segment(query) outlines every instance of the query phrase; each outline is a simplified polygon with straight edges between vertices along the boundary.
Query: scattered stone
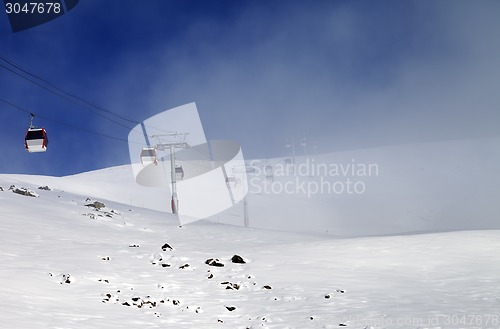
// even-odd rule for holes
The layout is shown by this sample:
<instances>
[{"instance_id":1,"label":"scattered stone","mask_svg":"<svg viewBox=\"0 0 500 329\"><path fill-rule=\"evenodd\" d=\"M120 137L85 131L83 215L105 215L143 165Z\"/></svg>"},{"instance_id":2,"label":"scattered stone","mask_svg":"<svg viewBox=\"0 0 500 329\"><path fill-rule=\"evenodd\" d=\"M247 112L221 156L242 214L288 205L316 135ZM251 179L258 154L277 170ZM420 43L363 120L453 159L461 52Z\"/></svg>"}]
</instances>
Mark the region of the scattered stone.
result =
<instances>
[{"instance_id":1,"label":"scattered stone","mask_svg":"<svg viewBox=\"0 0 500 329\"><path fill-rule=\"evenodd\" d=\"M326 299L330 299L331 297L331 295L329 294L327 294L323 297Z\"/></svg>"},{"instance_id":2,"label":"scattered stone","mask_svg":"<svg viewBox=\"0 0 500 329\"><path fill-rule=\"evenodd\" d=\"M226 285L226 290L238 290L240 289L240 285L236 283L227 282L227 281L226 282L222 282L219 284L223 285Z\"/></svg>"},{"instance_id":3,"label":"scattered stone","mask_svg":"<svg viewBox=\"0 0 500 329\"><path fill-rule=\"evenodd\" d=\"M340 322L339 327L345 327L348 325L345 323L341 323Z\"/></svg>"},{"instance_id":4,"label":"scattered stone","mask_svg":"<svg viewBox=\"0 0 500 329\"><path fill-rule=\"evenodd\" d=\"M172 300L173 305L177 306L178 305L180 304L180 301L178 300Z\"/></svg>"},{"instance_id":5,"label":"scattered stone","mask_svg":"<svg viewBox=\"0 0 500 329\"><path fill-rule=\"evenodd\" d=\"M99 279L98 282L102 282L109 283L109 280L105 279Z\"/></svg>"},{"instance_id":6,"label":"scattered stone","mask_svg":"<svg viewBox=\"0 0 500 329\"><path fill-rule=\"evenodd\" d=\"M131 306L128 302L124 302L123 304L122 302L122 305L127 306Z\"/></svg>"},{"instance_id":7,"label":"scattered stone","mask_svg":"<svg viewBox=\"0 0 500 329\"><path fill-rule=\"evenodd\" d=\"M179 267L180 269L184 269L190 267L190 265L189 264L185 264Z\"/></svg>"},{"instance_id":8,"label":"scattered stone","mask_svg":"<svg viewBox=\"0 0 500 329\"><path fill-rule=\"evenodd\" d=\"M108 293L108 294L105 295L105 299L104 297L102 301L104 303L109 302L112 296L112 295Z\"/></svg>"},{"instance_id":9,"label":"scattered stone","mask_svg":"<svg viewBox=\"0 0 500 329\"><path fill-rule=\"evenodd\" d=\"M3 187L0 187L0 191L4 191Z\"/></svg>"},{"instance_id":10,"label":"scattered stone","mask_svg":"<svg viewBox=\"0 0 500 329\"><path fill-rule=\"evenodd\" d=\"M231 259L232 262L234 263L241 264L245 264L246 262L242 257L238 255L234 255Z\"/></svg>"},{"instance_id":11,"label":"scattered stone","mask_svg":"<svg viewBox=\"0 0 500 329\"><path fill-rule=\"evenodd\" d=\"M212 279L214 276L212 273L208 276L208 279Z\"/></svg>"},{"instance_id":12,"label":"scattered stone","mask_svg":"<svg viewBox=\"0 0 500 329\"><path fill-rule=\"evenodd\" d=\"M336 291L343 294L344 292L345 294L345 290L343 290L337 289Z\"/></svg>"},{"instance_id":13,"label":"scattered stone","mask_svg":"<svg viewBox=\"0 0 500 329\"><path fill-rule=\"evenodd\" d=\"M51 189L47 186L39 186L38 189L47 191L51 191Z\"/></svg>"},{"instance_id":14,"label":"scattered stone","mask_svg":"<svg viewBox=\"0 0 500 329\"><path fill-rule=\"evenodd\" d=\"M224 323L224 321L220 319L218 319L218 323Z\"/></svg>"},{"instance_id":15,"label":"scattered stone","mask_svg":"<svg viewBox=\"0 0 500 329\"><path fill-rule=\"evenodd\" d=\"M210 266L219 267L224 267L224 264L219 261L221 260L217 259L209 259L204 263Z\"/></svg>"},{"instance_id":16,"label":"scattered stone","mask_svg":"<svg viewBox=\"0 0 500 329\"><path fill-rule=\"evenodd\" d=\"M141 247L137 244L133 244L128 246L131 248L137 248Z\"/></svg>"},{"instance_id":17,"label":"scattered stone","mask_svg":"<svg viewBox=\"0 0 500 329\"><path fill-rule=\"evenodd\" d=\"M108 256L104 257L101 257L101 260L104 261L109 261L110 259L110 257Z\"/></svg>"},{"instance_id":18,"label":"scattered stone","mask_svg":"<svg viewBox=\"0 0 500 329\"><path fill-rule=\"evenodd\" d=\"M166 267L171 267L171 264L165 263L161 264L161 266L165 268Z\"/></svg>"},{"instance_id":19,"label":"scattered stone","mask_svg":"<svg viewBox=\"0 0 500 329\"><path fill-rule=\"evenodd\" d=\"M35 192L27 188L18 188L14 185L10 185L12 186L8 189L11 190L12 190L12 192L20 195L34 197L39 197L39 195Z\"/></svg>"},{"instance_id":20,"label":"scattered stone","mask_svg":"<svg viewBox=\"0 0 500 329\"><path fill-rule=\"evenodd\" d=\"M167 249L171 251L174 249L167 243L166 243L161 247L163 251L167 251Z\"/></svg>"},{"instance_id":21,"label":"scattered stone","mask_svg":"<svg viewBox=\"0 0 500 329\"><path fill-rule=\"evenodd\" d=\"M152 265L155 265L160 264L161 266L161 262L163 261L163 256L160 254L156 255L152 255L151 257L152 259L151 261Z\"/></svg>"},{"instance_id":22,"label":"scattered stone","mask_svg":"<svg viewBox=\"0 0 500 329\"><path fill-rule=\"evenodd\" d=\"M92 203L84 205L88 207L95 208L97 210L99 210L105 207L105 204L101 202L97 201L95 201ZM87 200L88 202L88 199Z\"/></svg>"},{"instance_id":23,"label":"scattered stone","mask_svg":"<svg viewBox=\"0 0 500 329\"><path fill-rule=\"evenodd\" d=\"M261 288L267 290L271 290L272 288L272 287L268 285L265 285Z\"/></svg>"},{"instance_id":24,"label":"scattered stone","mask_svg":"<svg viewBox=\"0 0 500 329\"><path fill-rule=\"evenodd\" d=\"M231 312L237 309L235 308L237 307L232 306L225 306L227 310Z\"/></svg>"},{"instance_id":25,"label":"scattered stone","mask_svg":"<svg viewBox=\"0 0 500 329\"><path fill-rule=\"evenodd\" d=\"M95 215L91 213L86 214L86 213L81 214L84 216L88 216L90 219L94 220L95 219Z\"/></svg>"},{"instance_id":26,"label":"scattered stone","mask_svg":"<svg viewBox=\"0 0 500 329\"><path fill-rule=\"evenodd\" d=\"M62 274L61 276L60 274L61 280L58 282L61 284L69 284L74 281L73 280L70 274ZM55 276L51 273L49 273L50 276Z\"/></svg>"},{"instance_id":27,"label":"scattered stone","mask_svg":"<svg viewBox=\"0 0 500 329\"><path fill-rule=\"evenodd\" d=\"M157 306L157 303L154 301L147 301L142 305L147 305L151 308L153 308Z\"/></svg>"}]
</instances>

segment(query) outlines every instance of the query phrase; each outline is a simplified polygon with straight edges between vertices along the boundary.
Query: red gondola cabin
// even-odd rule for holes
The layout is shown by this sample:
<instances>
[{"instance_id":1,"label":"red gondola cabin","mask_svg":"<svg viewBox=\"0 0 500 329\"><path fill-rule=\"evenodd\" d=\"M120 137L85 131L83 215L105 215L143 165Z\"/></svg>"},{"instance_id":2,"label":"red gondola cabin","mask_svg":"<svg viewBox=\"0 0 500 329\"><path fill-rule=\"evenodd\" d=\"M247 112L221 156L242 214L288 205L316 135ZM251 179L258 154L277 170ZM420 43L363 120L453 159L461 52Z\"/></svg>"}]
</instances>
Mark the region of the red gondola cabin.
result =
<instances>
[{"instance_id":1,"label":"red gondola cabin","mask_svg":"<svg viewBox=\"0 0 500 329\"><path fill-rule=\"evenodd\" d=\"M30 128L27 132L25 138L25 147L27 151L31 153L38 152L46 152L48 144L48 139L47 134L44 128Z\"/></svg>"}]
</instances>

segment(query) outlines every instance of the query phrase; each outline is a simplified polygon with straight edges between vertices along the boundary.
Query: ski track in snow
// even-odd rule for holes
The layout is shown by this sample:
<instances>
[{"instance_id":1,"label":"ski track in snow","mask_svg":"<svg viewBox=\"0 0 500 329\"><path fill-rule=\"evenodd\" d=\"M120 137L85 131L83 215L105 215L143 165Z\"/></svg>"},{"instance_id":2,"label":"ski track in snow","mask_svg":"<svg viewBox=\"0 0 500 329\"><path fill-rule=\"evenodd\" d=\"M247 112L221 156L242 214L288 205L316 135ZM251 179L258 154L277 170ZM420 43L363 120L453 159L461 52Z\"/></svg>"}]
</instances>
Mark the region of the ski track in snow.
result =
<instances>
[{"instance_id":1,"label":"ski track in snow","mask_svg":"<svg viewBox=\"0 0 500 329\"><path fill-rule=\"evenodd\" d=\"M0 185L6 190L0 193L1 214L0 225L0 263L2 328L330 328L499 328L500 288L500 231L468 231L414 235L334 239L330 237L260 230L202 222L180 228L172 215L68 192L63 189L42 190L26 176L0 175ZM12 184L32 189L39 194L39 198L17 195L6 189ZM45 185L57 187L64 178L37 177ZM99 210L84 206L97 200L107 206ZM247 263L237 264L230 261L234 254L242 256ZM225 265L221 267L207 265L208 258ZM453 326L446 324L454 318L466 320ZM162 248L166 243L174 249Z\"/></svg>"}]
</instances>

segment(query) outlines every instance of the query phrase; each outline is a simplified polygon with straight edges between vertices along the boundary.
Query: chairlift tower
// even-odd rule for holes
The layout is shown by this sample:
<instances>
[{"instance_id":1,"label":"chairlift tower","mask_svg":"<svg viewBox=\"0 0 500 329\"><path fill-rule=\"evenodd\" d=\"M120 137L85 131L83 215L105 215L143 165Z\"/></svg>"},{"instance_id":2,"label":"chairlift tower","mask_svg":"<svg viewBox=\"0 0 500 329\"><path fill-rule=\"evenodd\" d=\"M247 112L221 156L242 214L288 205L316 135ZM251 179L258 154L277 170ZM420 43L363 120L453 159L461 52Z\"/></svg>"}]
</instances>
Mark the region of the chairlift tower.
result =
<instances>
[{"instance_id":1,"label":"chairlift tower","mask_svg":"<svg viewBox=\"0 0 500 329\"><path fill-rule=\"evenodd\" d=\"M285 147L287 148L291 148L292 154L292 171L294 175L295 173L296 158L295 145L295 140L293 136L290 136L290 138L287 138L285 142Z\"/></svg>"},{"instance_id":2,"label":"chairlift tower","mask_svg":"<svg viewBox=\"0 0 500 329\"><path fill-rule=\"evenodd\" d=\"M183 133L174 132L163 134L150 136L157 140L156 149L160 151L170 151L171 173L172 195L171 205L173 214L178 214L178 200L176 186L176 177L175 154L175 149L185 149L190 147L186 141L186 136L190 133Z\"/></svg>"},{"instance_id":3,"label":"chairlift tower","mask_svg":"<svg viewBox=\"0 0 500 329\"><path fill-rule=\"evenodd\" d=\"M300 140L300 145L304 147L304 154L307 158L307 150L308 142L306 137L306 133L304 132L303 131L303 135L301 139Z\"/></svg>"}]
</instances>

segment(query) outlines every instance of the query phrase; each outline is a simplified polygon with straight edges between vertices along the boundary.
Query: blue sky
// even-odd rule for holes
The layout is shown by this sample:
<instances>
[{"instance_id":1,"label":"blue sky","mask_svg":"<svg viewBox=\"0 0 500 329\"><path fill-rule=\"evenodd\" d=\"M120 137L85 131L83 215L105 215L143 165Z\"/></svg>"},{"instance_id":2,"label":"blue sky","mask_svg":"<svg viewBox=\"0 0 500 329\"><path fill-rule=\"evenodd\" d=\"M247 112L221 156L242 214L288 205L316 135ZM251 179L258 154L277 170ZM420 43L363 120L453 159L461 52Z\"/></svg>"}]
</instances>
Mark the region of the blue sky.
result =
<instances>
[{"instance_id":1,"label":"blue sky","mask_svg":"<svg viewBox=\"0 0 500 329\"><path fill-rule=\"evenodd\" d=\"M274 1L106 0L84 0L62 17L29 30L12 33L6 15L0 13L0 55L67 92L120 116L141 121L167 109L195 101L208 138L233 140L241 143L246 159L286 155L284 140L292 134L299 138L304 132L311 143L317 143L321 152L373 147L396 144L494 136L499 135L500 107L498 85L500 78L500 1ZM50 141L49 150L43 154L28 154L23 147L23 138L29 123L28 114L0 102L1 150L0 173L27 173L59 176L128 163L127 134L135 124L54 95L0 67L0 98L39 115L34 124L47 128Z\"/></svg>"}]
</instances>

